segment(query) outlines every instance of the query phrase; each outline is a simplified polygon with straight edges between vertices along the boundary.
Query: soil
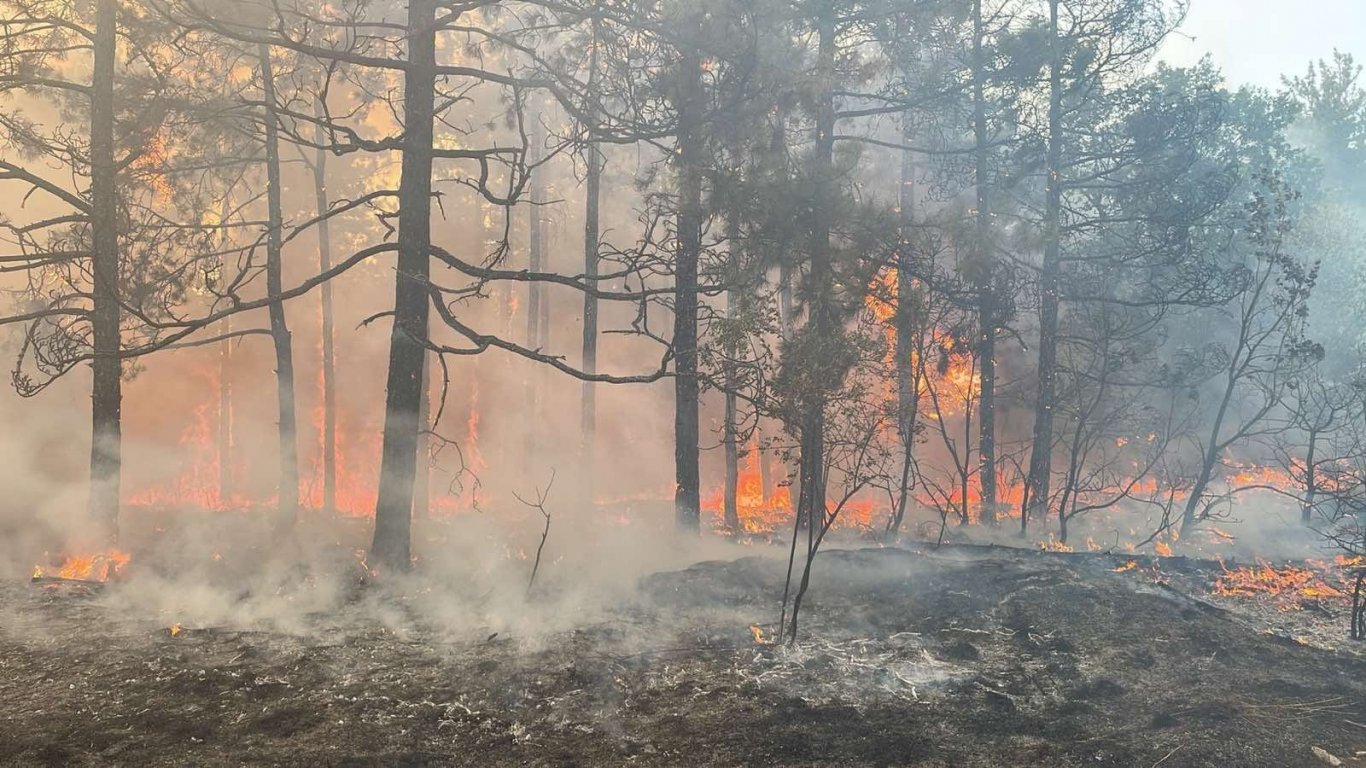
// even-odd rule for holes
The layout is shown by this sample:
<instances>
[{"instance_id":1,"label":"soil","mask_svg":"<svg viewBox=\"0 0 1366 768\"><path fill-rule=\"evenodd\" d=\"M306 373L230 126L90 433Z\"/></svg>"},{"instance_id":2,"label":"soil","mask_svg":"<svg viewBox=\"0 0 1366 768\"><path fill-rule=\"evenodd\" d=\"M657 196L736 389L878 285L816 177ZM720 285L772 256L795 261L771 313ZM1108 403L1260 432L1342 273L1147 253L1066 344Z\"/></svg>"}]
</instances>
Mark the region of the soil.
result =
<instances>
[{"instance_id":1,"label":"soil","mask_svg":"<svg viewBox=\"0 0 1366 768\"><path fill-rule=\"evenodd\" d=\"M755 642L755 631L772 636L786 562L767 553L648 576L632 597L536 636L428 621L408 593L371 585L350 590L329 610L303 614L291 629L237 625L169 628L153 617L121 613L117 583L102 589L12 582L0 588L0 764L8 766L182 766L713 765L1258 767L1329 765L1315 748L1353 767L1366 747L1366 662L1346 640L1334 651L1271 632L1257 615L1223 609L1192 590L1116 571L1114 560L989 550L967 553L865 549L827 552L819 558L795 649Z\"/></svg>"}]
</instances>

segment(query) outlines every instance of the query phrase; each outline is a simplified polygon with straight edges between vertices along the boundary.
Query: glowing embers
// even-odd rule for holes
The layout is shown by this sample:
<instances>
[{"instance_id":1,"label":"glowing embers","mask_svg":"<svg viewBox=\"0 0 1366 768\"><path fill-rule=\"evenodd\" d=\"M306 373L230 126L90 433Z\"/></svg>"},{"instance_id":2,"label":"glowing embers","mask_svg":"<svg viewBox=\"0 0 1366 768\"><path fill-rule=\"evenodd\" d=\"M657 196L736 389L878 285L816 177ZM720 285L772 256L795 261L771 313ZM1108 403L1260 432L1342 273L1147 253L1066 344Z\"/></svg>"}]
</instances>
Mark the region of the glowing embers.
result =
<instances>
[{"instance_id":1,"label":"glowing embers","mask_svg":"<svg viewBox=\"0 0 1366 768\"><path fill-rule=\"evenodd\" d=\"M116 578L131 559L130 555L121 551L112 549L105 552L68 556L60 565L49 571L40 566L35 566L31 580L38 581L49 579L105 583Z\"/></svg>"}]
</instances>

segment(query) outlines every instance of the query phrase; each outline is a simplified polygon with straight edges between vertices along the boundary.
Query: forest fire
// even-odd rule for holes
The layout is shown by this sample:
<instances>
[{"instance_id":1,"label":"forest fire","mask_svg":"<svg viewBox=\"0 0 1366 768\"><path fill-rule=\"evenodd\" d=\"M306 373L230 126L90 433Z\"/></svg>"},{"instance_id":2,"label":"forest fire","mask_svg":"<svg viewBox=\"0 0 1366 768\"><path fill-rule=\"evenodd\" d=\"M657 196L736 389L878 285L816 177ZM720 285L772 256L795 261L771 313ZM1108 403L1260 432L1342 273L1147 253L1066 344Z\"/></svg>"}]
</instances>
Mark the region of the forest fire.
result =
<instances>
[{"instance_id":1,"label":"forest fire","mask_svg":"<svg viewBox=\"0 0 1366 768\"><path fill-rule=\"evenodd\" d=\"M364 764L635 765L1267 766L1366 762L1366 345L1366 254L1366 78L1352 56L1227 71L1187 0L683 2L364 0L0 0L0 346L9 354L0 552L0 765ZM1247 49L1268 60L1275 35Z\"/></svg>"}]
</instances>

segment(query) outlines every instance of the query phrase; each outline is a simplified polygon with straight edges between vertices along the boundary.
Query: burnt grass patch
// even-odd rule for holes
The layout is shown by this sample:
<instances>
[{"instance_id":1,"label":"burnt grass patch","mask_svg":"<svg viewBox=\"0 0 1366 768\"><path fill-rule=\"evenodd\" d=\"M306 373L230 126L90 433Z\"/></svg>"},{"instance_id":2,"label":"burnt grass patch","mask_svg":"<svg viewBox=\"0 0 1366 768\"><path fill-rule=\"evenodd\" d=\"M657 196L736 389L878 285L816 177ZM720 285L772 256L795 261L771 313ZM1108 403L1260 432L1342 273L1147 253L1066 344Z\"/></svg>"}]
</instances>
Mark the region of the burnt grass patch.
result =
<instances>
[{"instance_id":1,"label":"burnt grass patch","mask_svg":"<svg viewBox=\"0 0 1366 768\"><path fill-rule=\"evenodd\" d=\"M978 766L1316 766L1315 746L1355 766L1366 747L1366 662L1352 649L1327 650L1285 641L1232 611L1206 610L1170 590L1148 589L1101 562L996 551L954 556L881 549L822 553L803 615L803 642L793 651L753 642L751 623L773 631L784 563L764 556L709 562L643 579L636 599L533 638L428 624L408 610L400 628L379 620L359 601L348 602L287 632L260 626L187 628L175 636L154 621L114 614L98 595L12 584L0 589L5 621L0 646L0 766L318 765L323 766L853 765Z\"/></svg>"}]
</instances>

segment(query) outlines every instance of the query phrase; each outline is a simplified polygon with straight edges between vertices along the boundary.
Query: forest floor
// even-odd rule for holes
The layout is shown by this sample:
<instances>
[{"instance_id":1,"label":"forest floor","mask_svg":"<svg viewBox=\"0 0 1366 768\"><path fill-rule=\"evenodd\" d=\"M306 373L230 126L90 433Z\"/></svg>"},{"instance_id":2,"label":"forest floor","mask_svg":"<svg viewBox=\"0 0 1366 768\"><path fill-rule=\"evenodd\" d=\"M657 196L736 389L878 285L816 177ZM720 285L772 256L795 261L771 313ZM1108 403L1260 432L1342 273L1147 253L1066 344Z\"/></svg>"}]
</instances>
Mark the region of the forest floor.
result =
<instances>
[{"instance_id":1,"label":"forest floor","mask_svg":"<svg viewBox=\"0 0 1366 768\"><path fill-rule=\"evenodd\" d=\"M532 636L461 622L432 622L414 596L369 585L349 590L328 609L307 611L290 626L168 626L119 602L119 583L100 589L9 582L0 591L0 766L175 766L716 765L1113 766L1289 766L1366 765L1366 661L1345 637L1335 650L1272 629L1264 612L1227 610L1198 593L1198 568L1166 581L1137 569L1114 571L1123 558L1073 557L991 549L929 552L865 548L822 554L803 615L802 644L790 651L755 641L753 623L771 635L786 563L774 551L647 576L631 597Z\"/></svg>"}]
</instances>

